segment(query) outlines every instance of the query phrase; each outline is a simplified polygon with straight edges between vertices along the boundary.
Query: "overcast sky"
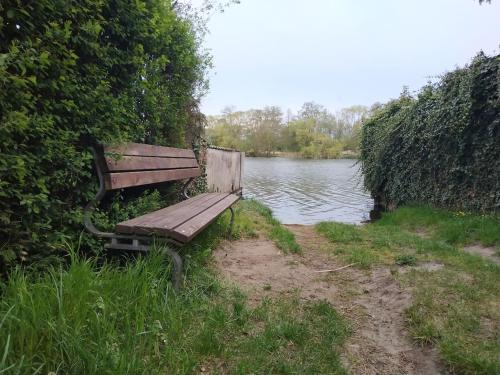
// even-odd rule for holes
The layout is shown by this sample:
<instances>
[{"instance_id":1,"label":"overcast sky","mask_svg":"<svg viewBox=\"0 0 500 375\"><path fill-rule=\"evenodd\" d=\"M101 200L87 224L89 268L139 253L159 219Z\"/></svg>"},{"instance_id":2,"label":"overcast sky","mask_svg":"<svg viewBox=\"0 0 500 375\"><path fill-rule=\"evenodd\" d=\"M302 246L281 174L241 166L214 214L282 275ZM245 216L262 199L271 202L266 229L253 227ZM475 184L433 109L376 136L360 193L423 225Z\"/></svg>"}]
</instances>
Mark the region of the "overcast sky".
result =
<instances>
[{"instance_id":1,"label":"overcast sky","mask_svg":"<svg viewBox=\"0 0 500 375\"><path fill-rule=\"evenodd\" d=\"M233 105L239 110L275 105L295 111L306 101L314 101L334 111L355 104L370 105L375 102L384 102L399 95L403 86L407 85L412 90L417 90L431 78L468 62L481 49L490 54L498 51L500 43L500 0L480 6L473 0L241 0L241 4L232 6L223 13L214 15L209 24L210 33L207 37L206 46L212 52L215 67L210 76L210 91L201 103L204 114L217 114L224 106Z\"/></svg>"}]
</instances>

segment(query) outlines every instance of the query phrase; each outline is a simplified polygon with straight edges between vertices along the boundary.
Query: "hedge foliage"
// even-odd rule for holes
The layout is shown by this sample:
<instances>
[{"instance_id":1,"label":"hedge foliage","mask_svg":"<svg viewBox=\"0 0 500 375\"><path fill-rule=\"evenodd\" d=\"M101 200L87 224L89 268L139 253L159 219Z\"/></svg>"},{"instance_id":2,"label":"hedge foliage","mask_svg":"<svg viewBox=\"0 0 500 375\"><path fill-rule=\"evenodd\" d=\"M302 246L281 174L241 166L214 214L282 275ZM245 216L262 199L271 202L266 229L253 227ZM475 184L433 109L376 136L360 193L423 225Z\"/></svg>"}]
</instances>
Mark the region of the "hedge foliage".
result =
<instances>
[{"instance_id":1,"label":"hedge foliage","mask_svg":"<svg viewBox=\"0 0 500 375\"><path fill-rule=\"evenodd\" d=\"M136 141L162 145L183 146L187 123L196 110L193 97L204 84L203 75L208 61L199 51L197 37L190 22L177 15L169 0L81 0L77 1L55 0L2 0L0 9L0 266L20 257L46 256L59 250L65 242L78 236L82 228L82 207L97 191L96 178L92 172L92 159L88 146L93 143L118 143L124 141Z\"/></svg>"},{"instance_id":2,"label":"hedge foliage","mask_svg":"<svg viewBox=\"0 0 500 375\"><path fill-rule=\"evenodd\" d=\"M361 144L361 158L365 187L387 207L410 202L424 203L447 208L489 212L500 211L500 55L489 57L480 52L468 66L446 73L437 83L429 84L422 88L416 97L411 97L406 91L398 98L381 107L364 125Z\"/></svg>"}]
</instances>

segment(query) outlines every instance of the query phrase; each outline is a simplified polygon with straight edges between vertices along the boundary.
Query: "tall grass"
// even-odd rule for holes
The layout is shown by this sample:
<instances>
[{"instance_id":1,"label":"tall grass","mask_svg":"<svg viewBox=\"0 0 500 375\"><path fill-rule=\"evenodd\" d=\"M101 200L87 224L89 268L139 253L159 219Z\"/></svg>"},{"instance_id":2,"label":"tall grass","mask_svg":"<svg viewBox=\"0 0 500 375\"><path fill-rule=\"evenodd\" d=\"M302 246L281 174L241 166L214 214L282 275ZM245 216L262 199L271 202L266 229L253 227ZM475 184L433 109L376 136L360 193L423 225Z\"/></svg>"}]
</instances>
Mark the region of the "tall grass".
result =
<instances>
[{"instance_id":1,"label":"tall grass","mask_svg":"<svg viewBox=\"0 0 500 375\"><path fill-rule=\"evenodd\" d=\"M0 311L2 318L0 345L3 350L1 367L3 371L10 367L12 373L52 372L70 374L116 374L170 371L181 373L192 367L197 357L204 354L200 342L200 334L203 330L203 322L197 317L202 316L209 321L216 321L221 312L213 298L220 286L217 280L200 270L183 294L177 296L171 291L169 270L161 256L153 255L146 258L140 258L120 268L108 264L98 268L94 261L75 258L67 270L52 268L42 275L34 276L18 270L12 275L3 293ZM201 336L202 340L212 340L216 347L217 337ZM186 350L187 346L191 348L189 356Z\"/></svg>"},{"instance_id":2,"label":"tall grass","mask_svg":"<svg viewBox=\"0 0 500 375\"><path fill-rule=\"evenodd\" d=\"M198 374L202 372L214 374L344 374L339 357L340 348L348 332L345 322L326 302L304 303L295 298L268 300L256 307L250 307L242 293L220 281L211 265L211 252L227 232L228 218L225 214L188 247L183 249L183 256L186 264L184 286L180 293L173 293L170 282L170 264L157 252L117 265L77 256L72 251L68 267L53 267L40 274L19 269L11 274L8 283L2 286L0 306L0 374ZM239 207L235 223L249 222L245 210ZM241 226L236 225L236 236L246 236ZM258 225L268 225L262 217Z\"/></svg>"}]
</instances>

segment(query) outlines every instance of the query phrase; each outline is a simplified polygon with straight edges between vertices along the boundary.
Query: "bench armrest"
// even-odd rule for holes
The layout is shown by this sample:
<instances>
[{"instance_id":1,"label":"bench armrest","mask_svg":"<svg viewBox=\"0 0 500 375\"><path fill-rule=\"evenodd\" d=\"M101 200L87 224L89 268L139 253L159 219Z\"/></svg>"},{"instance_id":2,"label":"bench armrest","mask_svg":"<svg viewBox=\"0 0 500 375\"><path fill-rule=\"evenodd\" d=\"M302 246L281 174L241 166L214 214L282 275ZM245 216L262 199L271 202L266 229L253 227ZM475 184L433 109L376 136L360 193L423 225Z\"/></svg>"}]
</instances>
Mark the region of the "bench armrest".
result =
<instances>
[{"instance_id":1,"label":"bench armrest","mask_svg":"<svg viewBox=\"0 0 500 375\"><path fill-rule=\"evenodd\" d=\"M187 194L187 190L189 186L194 180L196 178L192 177L190 178L189 178L187 182L183 185L182 192L181 191L183 199L188 199L191 197Z\"/></svg>"}]
</instances>

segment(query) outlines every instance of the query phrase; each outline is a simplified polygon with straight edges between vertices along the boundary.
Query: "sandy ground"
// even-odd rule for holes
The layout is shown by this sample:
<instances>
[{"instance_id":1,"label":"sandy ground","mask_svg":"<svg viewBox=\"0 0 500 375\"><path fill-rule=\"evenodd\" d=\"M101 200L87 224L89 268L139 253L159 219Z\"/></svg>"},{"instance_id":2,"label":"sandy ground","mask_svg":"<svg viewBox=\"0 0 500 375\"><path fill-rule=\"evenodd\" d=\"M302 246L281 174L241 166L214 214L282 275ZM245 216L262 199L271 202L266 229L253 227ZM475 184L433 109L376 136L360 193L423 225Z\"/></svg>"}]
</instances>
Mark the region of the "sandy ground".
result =
<instances>
[{"instance_id":1,"label":"sandy ground","mask_svg":"<svg viewBox=\"0 0 500 375\"><path fill-rule=\"evenodd\" d=\"M365 375L385 374L389 375L412 374L426 375L445 374L438 362L436 354L430 349L417 347L411 342L405 329L404 310L411 305L411 295L409 291L402 289L388 268L381 267L366 271L359 270L354 267L339 268L347 266L323 250L329 245L325 239L317 234L312 226L288 225L287 227L295 233L297 241L303 248L304 255L285 255L270 241L263 239L244 240L224 243L215 253L217 267L223 275L248 293L250 304L256 305L266 296L279 296L298 293L303 300L327 300L352 323L353 334L346 343L343 358L344 363L351 373ZM325 270L337 270L332 272L316 272Z\"/></svg>"},{"instance_id":2,"label":"sandy ground","mask_svg":"<svg viewBox=\"0 0 500 375\"><path fill-rule=\"evenodd\" d=\"M496 255L496 248L494 247L486 247L480 244L476 244L468 246L467 246L462 249L467 252L472 254L479 255L492 261L498 264L500 264L500 257Z\"/></svg>"}]
</instances>

